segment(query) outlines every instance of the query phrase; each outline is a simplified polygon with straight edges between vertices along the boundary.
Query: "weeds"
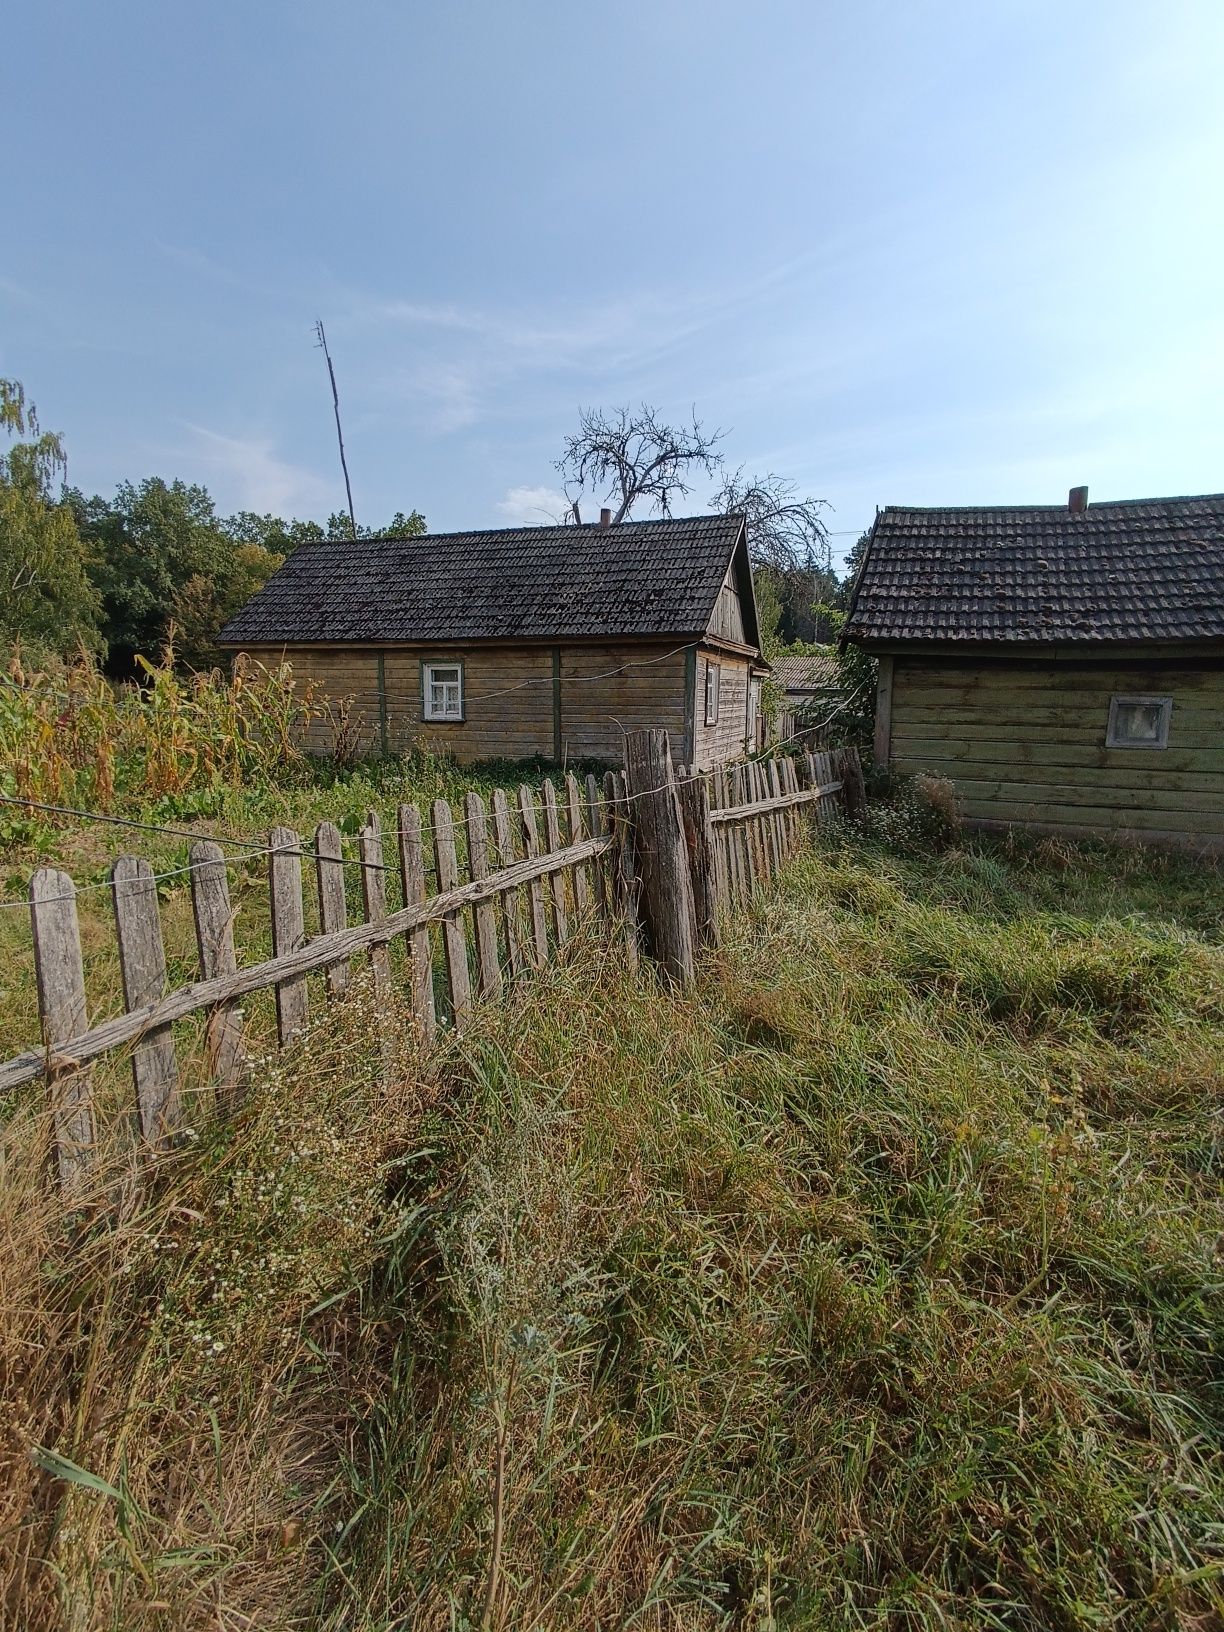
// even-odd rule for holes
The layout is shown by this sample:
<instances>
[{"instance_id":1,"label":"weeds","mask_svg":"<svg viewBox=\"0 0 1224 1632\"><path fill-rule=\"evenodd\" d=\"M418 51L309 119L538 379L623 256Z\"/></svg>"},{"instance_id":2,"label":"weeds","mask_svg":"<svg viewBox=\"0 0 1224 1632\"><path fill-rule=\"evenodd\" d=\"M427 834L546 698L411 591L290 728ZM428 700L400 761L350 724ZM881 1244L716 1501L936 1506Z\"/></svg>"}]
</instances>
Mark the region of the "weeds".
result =
<instances>
[{"instance_id":1,"label":"weeds","mask_svg":"<svg viewBox=\"0 0 1224 1632\"><path fill-rule=\"evenodd\" d=\"M157 664L140 657L141 683L115 686L102 675L93 656L83 651L75 661L41 669L27 668L17 652L0 682L0 790L11 798L103 811L169 801L180 814L196 814L221 789L239 787L244 780L301 778L307 764L296 742L304 723L321 712L311 684L296 685L288 664L270 669L239 655L229 676L216 671L185 676L176 669L173 648L168 646ZM48 823L38 812L0 812L0 838L26 842Z\"/></svg>"},{"instance_id":2,"label":"weeds","mask_svg":"<svg viewBox=\"0 0 1224 1632\"><path fill-rule=\"evenodd\" d=\"M691 995L670 995L589 943L421 1062L406 1045L388 1083L364 987L277 1064L259 1068L243 1113L175 1158L114 1229L71 1238L28 1171L40 1136L31 1111L10 1124L0 1282L6 1310L6 1601L12 1626L390 1628L1211 1628L1224 1616L1221 1201L1224 1188L1224 962L1220 871L1162 858L1071 852L1054 872L1028 849L988 844L901 855L835 836L729 932Z\"/></svg>"}]
</instances>

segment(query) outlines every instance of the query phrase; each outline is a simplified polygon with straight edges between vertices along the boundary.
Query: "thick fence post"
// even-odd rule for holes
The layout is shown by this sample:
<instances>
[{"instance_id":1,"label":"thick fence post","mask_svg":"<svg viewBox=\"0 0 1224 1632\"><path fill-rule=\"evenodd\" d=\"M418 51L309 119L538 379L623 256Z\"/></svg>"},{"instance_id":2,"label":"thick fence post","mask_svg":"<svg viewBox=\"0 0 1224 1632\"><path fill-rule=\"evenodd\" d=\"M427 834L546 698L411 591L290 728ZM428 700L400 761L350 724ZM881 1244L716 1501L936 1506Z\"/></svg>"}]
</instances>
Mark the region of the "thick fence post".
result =
<instances>
[{"instance_id":1,"label":"thick fence post","mask_svg":"<svg viewBox=\"0 0 1224 1632\"><path fill-rule=\"evenodd\" d=\"M840 774L842 782L842 798L847 817L853 821L862 821L866 811L866 794L864 773L860 756L856 748L848 747L842 750L840 756Z\"/></svg>"},{"instance_id":2,"label":"thick fence post","mask_svg":"<svg viewBox=\"0 0 1224 1632\"><path fill-rule=\"evenodd\" d=\"M698 943L702 945L716 945L718 940L719 888L715 842L710 815L710 802L707 780L699 775L682 779L678 790L691 876Z\"/></svg>"},{"instance_id":3,"label":"thick fence post","mask_svg":"<svg viewBox=\"0 0 1224 1632\"><path fill-rule=\"evenodd\" d=\"M697 930L692 881L682 816L666 730L652 729L627 734L625 746L627 784L636 838L636 851L642 887L642 904L650 949L667 978L680 986L694 979Z\"/></svg>"}]
</instances>

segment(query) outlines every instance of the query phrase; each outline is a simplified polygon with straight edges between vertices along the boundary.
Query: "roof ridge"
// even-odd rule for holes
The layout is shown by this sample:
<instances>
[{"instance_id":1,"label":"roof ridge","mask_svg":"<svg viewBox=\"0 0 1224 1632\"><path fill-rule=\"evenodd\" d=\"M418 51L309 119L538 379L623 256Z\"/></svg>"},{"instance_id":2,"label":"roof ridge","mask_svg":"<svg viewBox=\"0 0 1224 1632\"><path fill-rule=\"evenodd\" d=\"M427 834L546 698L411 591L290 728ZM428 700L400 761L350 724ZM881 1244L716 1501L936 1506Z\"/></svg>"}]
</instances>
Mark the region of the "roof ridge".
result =
<instances>
[{"instance_id":1,"label":"roof ridge","mask_svg":"<svg viewBox=\"0 0 1224 1632\"><path fill-rule=\"evenodd\" d=\"M574 535L590 532L622 532L628 529L650 527L677 527L682 525L728 523L743 519L739 512L703 512L688 516L641 518L603 526L598 522L544 522L513 527L479 527L410 534L379 533L354 539L341 536L305 540L310 544L336 543L340 545L427 541L448 538L478 537L483 538L552 532Z\"/></svg>"},{"instance_id":2,"label":"roof ridge","mask_svg":"<svg viewBox=\"0 0 1224 1632\"><path fill-rule=\"evenodd\" d=\"M979 505L905 505L887 504L881 508L880 514L898 513L923 514L990 514L1024 512L1032 513L1071 514L1065 502L1052 504L1010 503ZM1224 504L1224 492L1198 494L1154 496L1136 499L1092 501L1086 510L1080 513L1080 519L1102 509L1118 510L1141 506L1202 503L1210 502Z\"/></svg>"}]
</instances>

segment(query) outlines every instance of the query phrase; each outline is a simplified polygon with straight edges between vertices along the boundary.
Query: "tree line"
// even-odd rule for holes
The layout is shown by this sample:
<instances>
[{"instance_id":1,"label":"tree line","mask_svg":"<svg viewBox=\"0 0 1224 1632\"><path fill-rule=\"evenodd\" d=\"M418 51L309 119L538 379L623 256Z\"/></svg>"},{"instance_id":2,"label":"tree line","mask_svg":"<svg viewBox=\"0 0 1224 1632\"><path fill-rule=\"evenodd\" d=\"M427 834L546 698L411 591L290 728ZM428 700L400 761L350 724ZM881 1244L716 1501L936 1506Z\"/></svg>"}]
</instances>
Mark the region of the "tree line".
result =
<instances>
[{"instance_id":1,"label":"tree line","mask_svg":"<svg viewBox=\"0 0 1224 1632\"><path fill-rule=\"evenodd\" d=\"M0 451L0 648L8 650L18 643L37 652L91 652L116 676L131 675L137 655L157 655L172 637L178 661L191 668L207 668L222 660L215 641L223 624L271 577L289 553L308 540L352 537L347 514L331 514L325 524L246 511L222 516L204 486L158 477L120 483L112 497L89 495L66 483L66 459L61 437L41 428L36 410L18 381L0 380L0 423L11 439ZM425 532L424 517L400 512L382 529L358 528L359 536L407 536Z\"/></svg>"},{"instance_id":2,"label":"tree line","mask_svg":"<svg viewBox=\"0 0 1224 1632\"><path fill-rule=\"evenodd\" d=\"M138 655L155 656L172 640L177 660L188 668L207 668L223 659L216 643L220 627L271 577L289 553L306 541L353 536L348 514L334 513L323 523L245 511L221 516L205 486L155 477L120 483L112 497L90 496L68 484L63 440L43 428L19 381L0 379L0 423L10 439L0 450L0 645L66 654L82 649L95 655L113 676L132 675ZM582 522L581 501L593 493L609 501L616 521L628 520L637 506L667 517L703 476L720 482L706 502L709 510L746 515L763 640L768 651L832 640L848 586L832 568L822 500L800 495L794 483L772 472L756 476L726 469L720 446L723 432L706 432L699 421L671 426L648 404L638 409L584 410L556 465L565 480L568 521ZM357 528L358 537L401 537L425 533L425 519L414 510L397 513L383 528Z\"/></svg>"}]
</instances>

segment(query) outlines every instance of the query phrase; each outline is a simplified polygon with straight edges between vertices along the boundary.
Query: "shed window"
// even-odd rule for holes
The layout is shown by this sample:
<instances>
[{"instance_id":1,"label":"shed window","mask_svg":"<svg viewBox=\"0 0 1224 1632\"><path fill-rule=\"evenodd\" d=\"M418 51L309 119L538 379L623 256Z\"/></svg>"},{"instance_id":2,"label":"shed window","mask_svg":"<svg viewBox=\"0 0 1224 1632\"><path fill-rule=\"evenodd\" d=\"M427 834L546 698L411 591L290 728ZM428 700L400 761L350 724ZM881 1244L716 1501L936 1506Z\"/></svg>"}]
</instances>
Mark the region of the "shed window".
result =
<instances>
[{"instance_id":1,"label":"shed window","mask_svg":"<svg viewBox=\"0 0 1224 1632\"><path fill-rule=\"evenodd\" d=\"M721 665L708 662L706 668L705 701L705 725L710 726L718 724L721 676Z\"/></svg>"},{"instance_id":2,"label":"shed window","mask_svg":"<svg viewBox=\"0 0 1224 1632\"><path fill-rule=\"evenodd\" d=\"M463 667L461 662L445 663L427 663L423 665L424 719L438 721L463 721Z\"/></svg>"},{"instance_id":3,"label":"shed window","mask_svg":"<svg viewBox=\"0 0 1224 1632\"><path fill-rule=\"evenodd\" d=\"M1113 748L1133 748L1162 749L1167 748L1173 698L1156 696L1115 696L1111 698L1106 746Z\"/></svg>"}]
</instances>

